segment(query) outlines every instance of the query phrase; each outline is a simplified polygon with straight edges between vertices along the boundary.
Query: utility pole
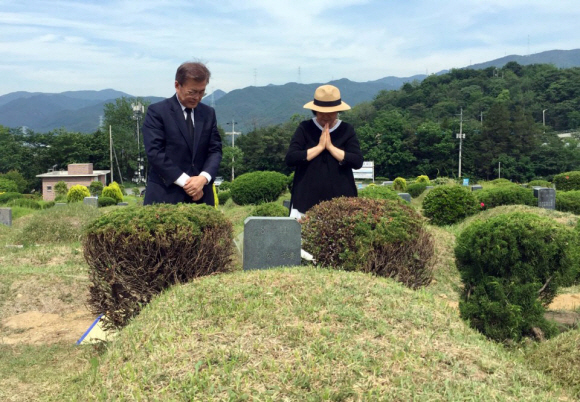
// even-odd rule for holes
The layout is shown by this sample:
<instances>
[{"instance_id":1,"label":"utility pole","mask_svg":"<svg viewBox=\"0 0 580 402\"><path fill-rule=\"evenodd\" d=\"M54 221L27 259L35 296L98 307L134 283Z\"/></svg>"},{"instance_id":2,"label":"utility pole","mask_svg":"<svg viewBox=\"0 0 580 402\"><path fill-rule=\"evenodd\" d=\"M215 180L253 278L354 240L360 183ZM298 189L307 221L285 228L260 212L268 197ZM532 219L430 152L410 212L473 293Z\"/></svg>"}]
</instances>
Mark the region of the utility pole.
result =
<instances>
[{"instance_id":1,"label":"utility pole","mask_svg":"<svg viewBox=\"0 0 580 402\"><path fill-rule=\"evenodd\" d=\"M465 135L462 131L462 126L463 118L462 107L460 110L460 130L459 134L456 134L456 138L460 139L459 146L459 158L458 173L458 177L461 178L461 169L462 149L462 140L465 139Z\"/></svg>"},{"instance_id":2,"label":"utility pole","mask_svg":"<svg viewBox=\"0 0 580 402\"><path fill-rule=\"evenodd\" d=\"M238 122L235 122L232 118L231 126L232 124L232 130L230 134L231 134L232 140L232 151L235 146L234 138L236 134L237 135L241 134L241 132L235 132L235 124ZM232 168L231 179L232 183L235 177L234 174L234 164L235 158L233 154L232 155ZM230 123L228 122L227 124L229 125Z\"/></svg>"},{"instance_id":3,"label":"utility pole","mask_svg":"<svg viewBox=\"0 0 580 402\"><path fill-rule=\"evenodd\" d=\"M140 132L139 128L140 124L139 123L142 116L144 112L144 106L139 102L135 102L137 103L132 103L133 117L137 122L136 130L137 136L137 163L138 161L137 167L138 171L137 172L137 183L139 184L143 181L141 172L142 168L142 163L140 149Z\"/></svg>"},{"instance_id":4,"label":"utility pole","mask_svg":"<svg viewBox=\"0 0 580 402\"><path fill-rule=\"evenodd\" d=\"M545 109L542 111L543 119L543 130L545 134L545 112L549 109Z\"/></svg>"},{"instance_id":5,"label":"utility pole","mask_svg":"<svg viewBox=\"0 0 580 402\"><path fill-rule=\"evenodd\" d=\"M112 132L112 128L110 124L109 128L110 134L110 162L111 184L114 180L113 175L113 152Z\"/></svg>"}]
</instances>

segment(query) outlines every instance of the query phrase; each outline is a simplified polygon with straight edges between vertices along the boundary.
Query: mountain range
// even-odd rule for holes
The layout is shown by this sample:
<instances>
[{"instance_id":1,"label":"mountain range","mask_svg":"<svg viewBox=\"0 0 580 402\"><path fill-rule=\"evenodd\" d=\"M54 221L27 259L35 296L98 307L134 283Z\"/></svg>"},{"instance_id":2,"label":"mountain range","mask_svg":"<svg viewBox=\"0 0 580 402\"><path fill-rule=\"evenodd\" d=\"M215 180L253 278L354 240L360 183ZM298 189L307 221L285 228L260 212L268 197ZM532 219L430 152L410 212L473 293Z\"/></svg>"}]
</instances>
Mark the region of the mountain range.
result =
<instances>
[{"instance_id":1,"label":"mountain range","mask_svg":"<svg viewBox=\"0 0 580 402\"><path fill-rule=\"evenodd\" d=\"M47 93L19 91L0 96L0 125L13 128L26 127L37 132L45 132L60 128L73 132L92 133L100 126L105 103L114 103L120 97L135 98L131 95L111 88L99 91L71 91L59 93ZM202 102L214 106L218 119L218 124L227 132L235 131L245 133L255 128L285 122L294 114L309 116L309 112L301 107L312 99L315 89L324 83L303 84L294 82L281 85L270 85L262 87L251 86L226 93L218 89L204 98ZM409 77L387 77L374 81L354 82L344 78L329 83L339 88L343 100L352 106L371 100L382 90L395 90L400 88L404 83L423 80L427 75L417 75ZM580 49L572 50L553 50L525 56L511 55L483 63L471 65L464 68L481 69L492 67L500 68L509 62L514 61L522 65L535 64L552 64L559 68L580 67ZM147 96L142 98L153 103L164 99L160 97Z\"/></svg>"}]
</instances>

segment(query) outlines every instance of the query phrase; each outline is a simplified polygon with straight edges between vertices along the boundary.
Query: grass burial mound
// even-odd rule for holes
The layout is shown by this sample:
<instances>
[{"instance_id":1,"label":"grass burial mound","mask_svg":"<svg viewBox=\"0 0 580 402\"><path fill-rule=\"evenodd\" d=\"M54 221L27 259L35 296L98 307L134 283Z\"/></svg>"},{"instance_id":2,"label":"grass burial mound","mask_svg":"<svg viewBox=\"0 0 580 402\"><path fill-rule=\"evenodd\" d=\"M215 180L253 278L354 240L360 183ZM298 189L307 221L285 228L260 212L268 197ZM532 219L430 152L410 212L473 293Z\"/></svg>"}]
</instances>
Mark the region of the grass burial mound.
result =
<instances>
[{"instance_id":1,"label":"grass burial mound","mask_svg":"<svg viewBox=\"0 0 580 402\"><path fill-rule=\"evenodd\" d=\"M302 267L219 275L197 279L191 283L171 288L152 301L107 347L105 352L92 360L91 366L74 378L67 379L60 395L54 397L60 400L128 400L271 401L318 400L347 401L359 400L432 401L436 400L527 401L573 400L572 394L541 372L530 368L517 351L510 351L471 329L460 319L456 309L426 290L413 291L390 279L378 278L360 273Z\"/></svg>"}]
</instances>

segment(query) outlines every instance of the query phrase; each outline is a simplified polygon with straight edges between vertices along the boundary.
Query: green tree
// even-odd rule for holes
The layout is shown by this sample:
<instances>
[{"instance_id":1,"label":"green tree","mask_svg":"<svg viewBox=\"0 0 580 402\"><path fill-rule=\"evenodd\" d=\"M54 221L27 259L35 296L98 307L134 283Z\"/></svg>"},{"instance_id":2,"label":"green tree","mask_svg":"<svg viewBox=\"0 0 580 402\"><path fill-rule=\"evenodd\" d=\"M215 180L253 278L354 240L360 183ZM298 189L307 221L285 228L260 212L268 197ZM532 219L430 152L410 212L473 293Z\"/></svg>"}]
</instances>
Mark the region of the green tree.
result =
<instances>
[{"instance_id":1,"label":"green tree","mask_svg":"<svg viewBox=\"0 0 580 402\"><path fill-rule=\"evenodd\" d=\"M234 174L237 175L236 171L241 173L243 170L243 159L244 155L242 150L238 147L231 147L227 146L222 149L223 154L222 158L218 172L218 175L229 181L233 180L232 179L232 163L234 168Z\"/></svg>"}]
</instances>

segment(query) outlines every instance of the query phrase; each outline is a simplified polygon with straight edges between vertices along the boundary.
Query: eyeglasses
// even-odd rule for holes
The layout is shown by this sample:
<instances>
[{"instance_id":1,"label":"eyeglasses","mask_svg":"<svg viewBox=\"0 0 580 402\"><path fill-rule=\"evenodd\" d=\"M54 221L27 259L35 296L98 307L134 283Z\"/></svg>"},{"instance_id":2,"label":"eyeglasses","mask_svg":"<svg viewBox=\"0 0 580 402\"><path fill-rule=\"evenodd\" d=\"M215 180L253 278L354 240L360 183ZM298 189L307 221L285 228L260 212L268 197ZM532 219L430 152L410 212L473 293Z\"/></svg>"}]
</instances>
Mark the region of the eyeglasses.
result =
<instances>
[{"instance_id":1,"label":"eyeglasses","mask_svg":"<svg viewBox=\"0 0 580 402\"><path fill-rule=\"evenodd\" d=\"M184 93L188 96L191 97L200 96L202 97L206 95L205 89L203 90L190 90Z\"/></svg>"}]
</instances>

